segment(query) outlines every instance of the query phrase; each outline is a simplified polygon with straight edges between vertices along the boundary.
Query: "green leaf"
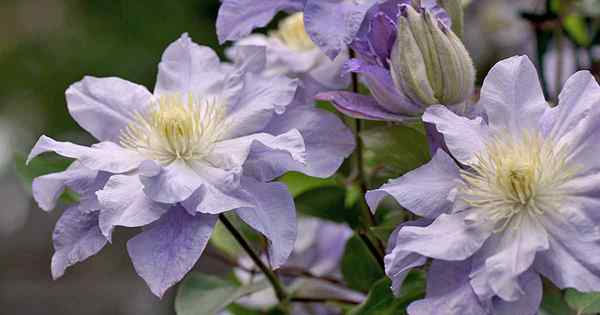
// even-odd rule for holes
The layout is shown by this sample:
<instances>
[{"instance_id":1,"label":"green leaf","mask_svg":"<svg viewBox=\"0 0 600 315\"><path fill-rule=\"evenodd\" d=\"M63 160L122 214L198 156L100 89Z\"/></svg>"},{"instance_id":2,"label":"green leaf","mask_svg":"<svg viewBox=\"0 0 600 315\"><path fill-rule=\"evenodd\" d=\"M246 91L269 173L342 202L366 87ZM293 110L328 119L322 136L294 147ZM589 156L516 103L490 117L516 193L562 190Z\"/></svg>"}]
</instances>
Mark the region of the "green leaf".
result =
<instances>
[{"instance_id":1,"label":"green leaf","mask_svg":"<svg viewBox=\"0 0 600 315\"><path fill-rule=\"evenodd\" d=\"M406 221L408 213L403 211L389 211L384 215L382 220L378 220L378 222L382 222L378 225L370 228L373 233L379 240L385 244L387 244L390 235L398 226L402 222ZM384 212L386 210L385 208L378 211Z\"/></svg>"},{"instance_id":2,"label":"green leaf","mask_svg":"<svg viewBox=\"0 0 600 315\"><path fill-rule=\"evenodd\" d=\"M562 291L549 281L547 280L543 280L543 297L540 310L540 315L573 315L576 313L564 302Z\"/></svg>"},{"instance_id":3,"label":"green leaf","mask_svg":"<svg viewBox=\"0 0 600 315\"><path fill-rule=\"evenodd\" d=\"M577 315L590 315L600 313L600 293L582 293L574 289L567 289L564 296L565 300L569 306L573 309L577 311Z\"/></svg>"},{"instance_id":4,"label":"green leaf","mask_svg":"<svg viewBox=\"0 0 600 315\"><path fill-rule=\"evenodd\" d=\"M371 289L365 301L350 312L349 315L369 315L373 314L382 315L395 315L406 314L406 309L409 304L415 300L423 298L425 293L426 282L424 273L420 271L412 271L406 278L401 290L402 295L398 297L394 296L391 290L391 281L386 277L376 282Z\"/></svg>"},{"instance_id":5,"label":"green leaf","mask_svg":"<svg viewBox=\"0 0 600 315\"><path fill-rule=\"evenodd\" d=\"M585 18L579 15L572 14L565 17L563 21L563 25L569 36L576 44L580 46L587 47L591 44L592 40L590 36L586 25Z\"/></svg>"},{"instance_id":6,"label":"green leaf","mask_svg":"<svg viewBox=\"0 0 600 315\"><path fill-rule=\"evenodd\" d=\"M220 221L217 221L210 240L211 245L223 252L231 257L237 257L244 251L239 244L227 229L223 225ZM236 215L230 214L225 214L229 220L251 245L256 250L260 250L263 244L263 238L255 231L239 219Z\"/></svg>"},{"instance_id":7,"label":"green leaf","mask_svg":"<svg viewBox=\"0 0 600 315\"><path fill-rule=\"evenodd\" d=\"M268 282L264 281L257 282L246 286L240 286L233 282L209 275L198 273L192 273L180 284L175 301L175 310L178 315L206 315L215 314L245 295L251 294L259 291L268 288Z\"/></svg>"},{"instance_id":8,"label":"green leaf","mask_svg":"<svg viewBox=\"0 0 600 315\"><path fill-rule=\"evenodd\" d=\"M341 262L341 270L343 278L349 287L359 291L366 292L371 288L373 284L384 276L383 272L377 261L359 236L355 235L350 238L346 244L345 250Z\"/></svg>"},{"instance_id":9,"label":"green leaf","mask_svg":"<svg viewBox=\"0 0 600 315\"><path fill-rule=\"evenodd\" d=\"M291 194L295 197L309 190L320 187L325 186L332 186L336 185L335 177L326 178L326 179L319 178L308 176L298 172L288 172L278 180L286 184Z\"/></svg>"},{"instance_id":10,"label":"green leaf","mask_svg":"<svg viewBox=\"0 0 600 315\"><path fill-rule=\"evenodd\" d=\"M360 213L358 207L346 207L347 193L346 189L338 186L325 186L313 189L304 192L295 198L296 207L298 212L307 215L339 223L346 223L353 227L359 226L360 222Z\"/></svg>"},{"instance_id":11,"label":"green leaf","mask_svg":"<svg viewBox=\"0 0 600 315\"><path fill-rule=\"evenodd\" d=\"M364 144L366 169L369 175L369 179L371 187L378 187L391 178L396 178L426 163L429 159L429 149L425 134L420 132L414 128L401 125L396 126L388 126L371 129L361 132L361 138Z\"/></svg>"}]
</instances>

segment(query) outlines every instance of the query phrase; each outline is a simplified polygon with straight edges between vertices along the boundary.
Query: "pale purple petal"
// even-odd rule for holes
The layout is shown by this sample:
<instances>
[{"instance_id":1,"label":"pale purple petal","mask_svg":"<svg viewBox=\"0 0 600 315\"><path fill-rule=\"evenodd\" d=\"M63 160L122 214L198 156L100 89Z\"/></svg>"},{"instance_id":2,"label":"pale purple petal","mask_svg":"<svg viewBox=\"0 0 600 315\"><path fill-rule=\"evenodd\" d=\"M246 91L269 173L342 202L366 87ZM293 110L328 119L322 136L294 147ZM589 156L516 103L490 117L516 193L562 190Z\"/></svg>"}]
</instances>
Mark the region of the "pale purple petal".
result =
<instances>
[{"instance_id":1,"label":"pale purple petal","mask_svg":"<svg viewBox=\"0 0 600 315\"><path fill-rule=\"evenodd\" d=\"M98 226L98 212L91 213L82 211L77 204L66 209L57 223L53 235L53 240L55 251L51 262L52 277L56 279L61 277L67 268L79 262L83 261L99 252L106 244L107 240L102 234Z\"/></svg>"},{"instance_id":2,"label":"pale purple petal","mask_svg":"<svg viewBox=\"0 0 600 315\"><path fill-rule=\"evenodd\" d=\"M99 218L99 225L103 235L110 240L114 227L118 226L131 227L137 227L146 225L155 221L161 217L167 210L170 206L153 202L143 191L143 186L139 179L139 175L115 175L108 180L103 189L97 192L96 194L102 207Z\"/></svg>"},{"instance_id":3,"label":"pale purple petal","mask_svg":"<svg viewBox=\"0 0 600 315\"><path fill-rule=\"evenodd\" d=\"M451 154L461 163L468 164L473 161L475 155L485 149L485 144L489 136L488 128L482 118L478 117L472 120L455 114L444 106L436 105L429 107L423 116L423 121L429 123L434 124L439 132L443 134L445 143Z\"/></svg>"},{"instance_id":4,"label":"pale purple petal","mask_svg":"<svg viewBox=\"0 0 600 315\"><path fill-rule=\"evenodd\" d=\"M27 163L37 156L46 152L54 152L64 157L76 159L84 166L93 170L99 170L114 173L123 173L135 169L143 161L143 157L134 151L125 149L118 145L112 142L103 142L96 144L91 147L80 146L69 142L62 142L56 141L46 136L41 136L32 149L27 159Z\"/></svg>"},{"instance_id":5,"label":"pale purple petal","mask_svg":"<svg viewBox=\"0 0 600 315\"><path fill-rule=\"evenodd\" d=\"M228 127L228 131L222 138L229 139L247 135L263 131L265 127L268 123L275 115L284 113L287 107L293 100L299 81L282 76L268 77L263 75L251 73L246 73L243 78L243 87L239 93L239 97L234 104L228 104L228 114L225 123Z\"/></svg>"},{"instance_id":6,"label":"pale purple petal","mask_svg":"<svg viewBox=\"0 0 600 315\"><path fill-rule=\"evenodd\" d=\"M551 280L556 285L561 288L571 287L584 292L600 291L600 239L597 232L590 234L590 229L597 228L597 224L583 216L575 219L573 214L566 217L561 213L550 212L540 219L548 234L549 244L549 251L538 253L534 266L535 270ZM598 207L593 209L597 211Z\"/></svg>"},{"instance_id":7,"label":"pale purple petal","mask_svg":"<svg viewBox=\"0 0 600 315\"><path fill-rule=\"evenodd\" d=\"M514 302L507 302L495 297L493 303L493 315L537 315L542 299L543 290L541 278L536 272L528 271L520 276L519 279L520 284L524 292L523 296L518 300Z\"/></svg>"},{"instance_id":8,"label":"pale purple petal","mask_svg":"<svg viewBox=\"0 0 600 315\"><path fill-rule=\"evenodd\" d=\"M412 252L432 258L455 261L466 259L478 251L493 232L493 226L468 224L464 221L469 212L462 212L451 215L442 214L430 225L426 227L417 227L409 226L399 230L396 248L402 251Z\"/></svg>"},{"instance_id":9,"label":"pale purple petal","mask_svg":"<svg viewBox=\"0 0 600 315\"><path fill-rule=\"evenodd\" d=\"M175 206L169 210L167 214L144 231L130 240L127 245L128 251L136 271L146 282L154 294L159 297L163 296L166 290L178 282L189 272L201 255L209 240L218 216L200 214L192 216L180 206Z\"/></svg>"},{"instance_id":10,"label":"pale purple petal","mask_svg":"<svg viewBox=\"0 0 600 315\"><path fill-rule=\"evenodd\" d=\"M490 127L498 135L509 133L518 135L525 130L535 130L542 115L548 106L545 100L535 67L527 56L516 56L498 62L489 72L482 85L480 102L478 106L483 106L486 110Z\"/></svg>"},{"instance_id":11,"label":"pale purple petal","mask_svg":"<svg viewBox=\"0 0 600 315\"><path fill-rule=\"evenodd\" d=\"M269 257L272 268L278 268L286 262L293 249L297 234L297 223L294 203L291 195L288 190L286 185L281 183L260 183L249 178L244 178L242 184L245 190L252 194L256 201L256 207L250 208L243 208L236 210L237 215L245 222L253 228L263 234L269 241Z\"/></svg>"},{"instance_id":12,"label":"pale purple petal","mask_svg":"<svg viewBox=\"0 0 600 315\"><path fill-rule=\"evenodd\" d=\"M496 295L506 301L515 301L521 298L524 292L519 283L519 276L529 269L533 263L537 253L545 251L549 248L548 237L543 227L536 219L527 214L521 214L513 217L505 230L498 232L484 245L481 251L477 253L477 260L482 262L474 267L471 276L474 289L480 297Z\"/></svg>"},{"instance_id":13,"label":"pale purple petal","mask_svg":"<svg viewBox=\"0 0 600 315\"><path fill-rule=\"evenodd\" d=\"M429 315L438 314L442 309L446 314L475 315L485 315L489 314L476 295L473 291L469 283L469 279L470 261L449 262L438 260L434 260L428 272L427 283L427 294L425 299L414 302L409 305L408 310L408 315ZM514 314L525 315L520 313Z\"/></svg>"},{"instance_id":14,"label":"pale purple petal","mask_svg":"<svg viewBox=\"0 0 600 315\"><path fill-rule=\"evenodd\" d=\"M331 58L335 58L340 51L346 49L348 45L352 42L362 22L366 12L375 2L375 0L354 1L355 0L306 0L306 4L304 10L304 18L306 30L316 45L320 47L323 52Z\"/></svg>"},{"instance_id":15,"label":"pale purple petal","mask_svg":"<svg viewBox=\"0 0 600 315\"><path fill-rule=\"evenodd\" d=\"M66 91L67 106L70 114L77 122L83 128L100 141L109 141L118 142L121 132L133 119L136 113L143 113L151 103L152 95L144 86L135 84L122 79L113 77L107 78L97 78L87 76L83 80L73 84Z\"/></svg>"},{"instance_id":16,"label":"pale purple petal","mask_svg":"<svg viewBox=\"0 0 600 315\"><path fill-rule=\"evenodd\" d=\"M219 95L223 87L223 81L225 76L225 72L221 68L219 57L211 48L194 43L185 32L180 38L168 46L164 52L160 63L155 88L155 94L188 93L192 93L197 96L202 97Z\"/></svg>"},{"instance_id":17,"label":"pale purple petal","mask_svg":"<svg viewBox=\"0 0 600 315\"><path fill-rule=\"evenodd\" d=\"M258 1L254 0L223 0L218 15L216 25L220 44L229 41L237 40L249 34L253 29L266 26L278 11L301 11L306 0L262 0Z\"/></svg>"},{"instance_id":18,"label":"pale purple petal","mask_svg":"<svg viewBox=\"0 0 600 315\"><path fill-rule=\"evenodd\" d=\"M291 128L297 128L301 134L305 146L304 161L294 159L283 151L254 151L250 156L245 168L246 173L251 174L262 180L270 180L279 176L288 171L298 171L311 176L324 178L333 175L345 159L354 150L355 142L353 134L337 116L326 111L302 104L291 107L283 114L270 122L264 131L277 135L283 134ZM326 132L327 136L322 135Z\"/></svg>"},{"instance_id":19,"label":"pale purple petal","mask_svg":"<svg viewBox=\"0 0 600 315\"><path fill-rule=\"evenodd\" d=\"M159 173L153 176L140 176L140 179L144 186L144 191L153 201L170 204L183 201L190 197L198 189L206 182L212 182L217 183L221 187L231 186L232 189L238 185L239 177L238 170L229 171L213 167L205 163L194 163L190 164L180 160L176 160L167 166L162 168Z\"/></svg>"},{"instance_id":20,"label":"pale purple petal","mask_svg":"<svg viewBox=\"0 0 600 315\"><path fill-rule=\"evenodd\" d=\"M592 108L600 106L600 87L590 72L586 71L580 71L571 76L566 82L562 91L559 96L559 105L548 109L541 120L550 120L551 130L548 131L547 137L554 139L559 139L566 134L578 126L582 119L584 119Z\"/></svg>"},{"instance_id":21,"label":"pale purple petal","mask_svg":"<svg viewBox=\"0 0 600 315\"><path fill-rule=\"evenodd\" d=\"M33 196L39 207L46 211L54 209L59 198L69 183L75 183L80 182L82 178L88 180L92 180L96 177L98 172L84 167L81 167L79 163L75 162L64 171L41 176L34 179L32 183L32 190Z\"/></svg>"},{"instance_id":22,"label":"pale purple petal","mask_svg":"<svg viewBox=\"0 0 600 315\"><path fill-rule=\"evenodd\" d=\"M454 161L443 150L438 150L430 162L390 182L375 190L368 191L365 196L367 202L372 211L376 210L379 203L386 196L391 196L403 207L416 214L423 217L434 219L442 213L448 213L451 209L453 201L450 197L451 191L455 189L460 182L460 176L459 169Z\"/></svg>"},{"instance_id":23,"label":"pale purple petal","mask_svg":"<svg viewBox=\"0 0 600 315\"><path fill-rule=\"evenodd\" d=\"M409 120L414 120L414 118L390 112L380 106L378 102L373 97L344 91L339 91L335 92L325 92L317 95L317 99L331 102L338 110L347 115L354 118L370 120L391 121L397 121L401 122Z\"/></svg>"},{"instance_id":24,"label":"pale purple petal","mask_svg":"<svg viewBox=\"0 0 600 315\"><path fill-rule=\"evenodd\" d=\"M379 105L387 111L401 115L414 116L419 115L423 112L424 108L420 106L405 95L397 88L392 79L390 71L380 66L372 65L366 63L359 59L352 59L346 63L345 70L361 74L366 84Z\"/></svg>"}]
</instances>

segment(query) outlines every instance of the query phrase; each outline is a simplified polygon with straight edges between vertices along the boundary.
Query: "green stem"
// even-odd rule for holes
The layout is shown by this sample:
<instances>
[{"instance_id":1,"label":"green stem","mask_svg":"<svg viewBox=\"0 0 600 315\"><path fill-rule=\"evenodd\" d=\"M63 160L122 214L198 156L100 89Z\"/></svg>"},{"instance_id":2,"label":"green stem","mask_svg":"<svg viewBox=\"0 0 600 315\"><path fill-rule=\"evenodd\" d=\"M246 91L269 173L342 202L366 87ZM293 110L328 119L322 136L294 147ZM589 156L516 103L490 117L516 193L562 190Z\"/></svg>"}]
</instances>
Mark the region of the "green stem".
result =
<instances>
[{"instance_id":1,"label":"green stem","mask_svg":"<svg viewBox=\"0 0 600 315\"><path fill-rule=\"evenodd\" d=\"M230 221L227 218L224 214L219 214L219 219L230 233L263 273L271 284L278 299L285 313L289 314L289 298L280 280L276 274L262 262L260 258L254 251L249 244Z\"/></svg>"}]
</instances>

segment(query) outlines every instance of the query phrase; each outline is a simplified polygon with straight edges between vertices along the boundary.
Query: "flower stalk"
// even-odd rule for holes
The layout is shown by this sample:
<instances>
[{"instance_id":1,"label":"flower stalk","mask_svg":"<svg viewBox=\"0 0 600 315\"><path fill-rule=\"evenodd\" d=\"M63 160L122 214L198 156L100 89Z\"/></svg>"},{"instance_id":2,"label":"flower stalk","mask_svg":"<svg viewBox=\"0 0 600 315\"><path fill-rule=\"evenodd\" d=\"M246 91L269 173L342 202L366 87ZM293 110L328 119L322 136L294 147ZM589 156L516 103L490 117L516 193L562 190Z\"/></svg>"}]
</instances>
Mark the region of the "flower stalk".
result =
<instances>
[{"instance_id":1,"label":"flower stalk","mask_svg":"<svg viewBox=\"0 0 600 315\"><path fill-rule=\"evenodd\" d=\"M281 281L277 275L269 268L265 265L246 240L224 214L219 214L219 219L230 233L253 261L263 273L272 286L276 296L285 314L289 314L289 298Z\"/></svg>"}]
</instances>

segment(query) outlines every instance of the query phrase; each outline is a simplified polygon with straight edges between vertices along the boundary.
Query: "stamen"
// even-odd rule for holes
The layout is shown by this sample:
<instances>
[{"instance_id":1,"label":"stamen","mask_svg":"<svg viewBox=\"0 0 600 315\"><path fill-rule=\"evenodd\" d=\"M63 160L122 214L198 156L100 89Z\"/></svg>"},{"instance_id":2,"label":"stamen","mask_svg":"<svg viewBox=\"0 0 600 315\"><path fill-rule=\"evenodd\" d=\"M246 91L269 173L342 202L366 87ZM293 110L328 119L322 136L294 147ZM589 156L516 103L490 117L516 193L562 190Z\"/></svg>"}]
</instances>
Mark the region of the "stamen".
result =
<instances>
[{"instance_id":1,"label":"stamen","mask_svg":"<svg viewBox=\"0 0 600 315\"><path fill-rule=\"evenodd\" d=\"M484 217L496 222L496 231L502 231L512 222L512 218L519 213L526 212L532 215L543 215L545 211L558 208L562 197L560 186L575 175L577 168L567 163L567 148L557 148L554 143L545 139L539 133L523 132L522 139L515 139L511 137L496 137L490 140L483 151L476 155L476 160L468 170L462 170L461 174L464 184L459 191L466 204L478 211L485 212Z\"/></svg>"},{"instance_id":2,"label":"stamen","mask_svg":"<svg viewBox=\"0 0 600 315\"><path fill-rule=\"evenodd\" d=\"M225 107L215 98L197 100L189 94L187 98L177 95L161 96L148 113L136 113L134 121L123 130L120 143L124 147L132 149L166 165L178 159L188 161L202 158L212 151L214 144L224 134L226 127L223 123Z\"/></svg>"}]
</instances>

